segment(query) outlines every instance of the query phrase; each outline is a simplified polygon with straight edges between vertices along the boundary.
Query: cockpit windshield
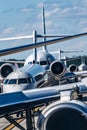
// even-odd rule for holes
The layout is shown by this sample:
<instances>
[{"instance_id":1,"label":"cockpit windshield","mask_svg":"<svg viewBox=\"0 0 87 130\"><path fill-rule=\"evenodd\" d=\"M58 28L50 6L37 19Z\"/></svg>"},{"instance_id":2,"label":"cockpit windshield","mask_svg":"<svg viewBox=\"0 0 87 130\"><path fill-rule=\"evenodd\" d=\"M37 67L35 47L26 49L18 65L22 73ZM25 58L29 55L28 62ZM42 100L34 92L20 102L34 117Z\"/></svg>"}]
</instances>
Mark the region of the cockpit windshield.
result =
<instances>
[{"instance_id":1,"label":"cockpit windshield","mask_svg":"<svg viewBox=\"0 0 87 130\"><path fill-rule=\"evenodd\" d=\"M17 79L10 79L8 82L8 84L16 84L17 83Z\"/></svg>"},{"instance_id":2,"label":"cockpit windshield","mask_svg":"<svg viewBox=\"0 0 87 130\"><path fill-rule=\"evenodd\" d=\"M23 78L22 79L18 79L18 84L23 84L27 83L27 79Z\"/></svg>"},{"instance_id":3,"label":"cockpit windshield","mask_svg":"<svg viewBox=\"0 0 87 130\"><path fill-rule=\"evenodd\" d=\"M5 81L4 79L4 84L7 84L9 80L10 79L6 79Z\"/></svg>"},{"instance_id":4,"label":"cockpit windshield","mask_svg":"<svg viewBox=\"0 0 87 130\"><path fill-rule=\"evenodd\" d=\"M47 61L40 61L40 65L47 65Z\"/></svg>"},{"instance_id":5,"label":"cockpit windshield","mask_svg":"<svg viewBox=\"0 0 87 130\"><path fill-rule=\"evenodd\" d=\"M4 82L4 84L24 84L33 83L33 79L28 77L29 78L25 78L13 79L6 79Z\"/></svg>"}]
</instances>

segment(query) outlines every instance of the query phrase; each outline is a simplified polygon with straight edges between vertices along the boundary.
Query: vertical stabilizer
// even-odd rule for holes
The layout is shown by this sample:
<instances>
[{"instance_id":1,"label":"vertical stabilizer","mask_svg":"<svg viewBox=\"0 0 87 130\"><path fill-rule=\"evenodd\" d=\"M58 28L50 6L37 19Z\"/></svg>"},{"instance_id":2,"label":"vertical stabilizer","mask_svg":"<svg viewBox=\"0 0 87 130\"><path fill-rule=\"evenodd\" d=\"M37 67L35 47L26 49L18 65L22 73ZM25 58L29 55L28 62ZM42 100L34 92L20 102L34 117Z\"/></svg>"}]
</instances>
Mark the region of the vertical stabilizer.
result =
<instances>
[{"instance_id":1,"label":"vertical stabilizer","mask_svg":"<svg viewBox=\"0 0 87 130\"><path fill-rule=\"evenodd\" d=\"M35 47L33 50L33 57L34 55L33 63L36 63L37 61L37 49ZM33 43L36 44L37 40L36 35L37 35L35 30L34 32L33 30Z\"/></svg>"},{"instance_id":2,"label":"vertical stabilizer","mask_svg":"<svg viewBox=\"0 0 87 130\"><path fill-rule=\"evenodd\" d=\"M43 11L42 20L42 24L44 36L46 34L46 30L45 21L45 10L43 5ZM43 39L44 43L46 41L46 37L44 37ZM42 48L45 50L47 50L47 47L45 46Z\"/></svg>"}]
</instances>

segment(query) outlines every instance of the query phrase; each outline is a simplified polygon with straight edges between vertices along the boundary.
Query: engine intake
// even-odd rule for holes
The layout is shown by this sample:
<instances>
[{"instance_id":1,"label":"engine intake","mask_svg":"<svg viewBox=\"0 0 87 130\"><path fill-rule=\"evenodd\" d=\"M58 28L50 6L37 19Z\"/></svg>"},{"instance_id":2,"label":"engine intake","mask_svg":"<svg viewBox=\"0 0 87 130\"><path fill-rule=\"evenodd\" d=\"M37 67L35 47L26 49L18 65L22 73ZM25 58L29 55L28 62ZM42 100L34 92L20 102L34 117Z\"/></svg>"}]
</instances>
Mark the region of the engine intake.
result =
<instances>
[{"instance_id":1,"label":"engine intake","mask_svg":"<svg viewBox=\"0 0 87 130\"><path fill-rule=\"evenodd\" d=\"M60 77L62 77L65 73L66 68L63 62L57 61L55 61L51 64L50 69L51 73L55 76Z\"/></svg>"},{"instance_id":2,"label":"engine intake","mask_svg":"<svg viewBox=\"0 0 87 130\"><path fill-rule=\"evenodd\" d=\"M71 101L63 103L56 102L50 105L46 108L45 109L40 116L38 120L38 126L39 130L86 130L87 128L87 105L79 101Z\"/></svg>"},{"instance_id":3,"label":"engine intake","mask_svg":"<svg viewBox=\"0 0 87 130\"><path fill-rule=\"evenodd\" d=\"M74 64L73 64L69 66L69 70L70 72L74 72L77 71L77 66Z\"/></svg>"},{"instance_id":4,"label":"engine intake","mask_svg":"<svg viewBox=\"0 0 87 130\"><path fill-rule=\"evenodd\" d=\"M9 74L15 70L16 70L16 66L12 64L8 63L4 63L6 64L1 65L0 72L1 76L4 78L8 76L8 74Z\"/></svg>"}]
</instances>

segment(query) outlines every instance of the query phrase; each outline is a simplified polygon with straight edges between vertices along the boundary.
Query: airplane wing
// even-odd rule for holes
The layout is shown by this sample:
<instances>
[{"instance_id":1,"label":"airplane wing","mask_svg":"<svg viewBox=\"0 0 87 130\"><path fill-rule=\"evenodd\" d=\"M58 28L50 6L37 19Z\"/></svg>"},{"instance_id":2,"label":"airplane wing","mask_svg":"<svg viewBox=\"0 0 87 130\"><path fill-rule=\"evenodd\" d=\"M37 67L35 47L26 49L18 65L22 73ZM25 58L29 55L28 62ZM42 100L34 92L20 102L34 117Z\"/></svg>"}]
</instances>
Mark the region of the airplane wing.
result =
<instances>
[{"instance_id":1,"label":"airplane wing","mask_svg":"<svg viewBox=\"0 0 87 130\"><path fill-rule=\"evenodd\" d=\"M75 73L77 77L83 77L81 78L86 77L87 77L87 71L76 71L78 72L73 72Z\"/></svg>"},{"instance_id":2,"label":"airplane wing","mask_svg":"<svg viewBox=\"0 0 87 130\"><path fill-rule=\"evenodd\" d=\"M10 113L16 111L21 110L28 106L29 107L35 107L33 106L37 105L51 101L58 99L59 99L60 95L58 90L54 88L43 88L41 89L35 89L26 91L11 93L4 94L0 94L0 116L2 116L8 113Z\"/></svg>"},{"instance_id":3,"label":"airplane wing","mask_svg":"<svg viewBox=\"0 0 87 130\"><path fill-rule=\"evenodd\" d=\"M24 64L25 61L21 60L23 61L17 60L0 60L0 63L14 63L14 64L16 63L19 64L17 63Z\"/></svg>"},{"instance_id":4,"label":"airplane wing","mask_svg":"<svg viewBox=\"0 0 87 130\"><path fill-rule=\"evenodd\" d=\"M27 50L34 49L32 48L37 48L42 46L46 46L51 44L63 42L69 40L76 38L83 37L81 36L86 36L87 34L87 33L82 33L80 34L73 35L71 36L67 36L62 38L52 39L54 40L49 40L44 42L40 42L36 44L30 44L16 47L12 48L11 48L0 50L0 56L3 56L15 53L21 52Z\"/></svg>"},{"instance_id":5,"label":"airplane wing","mask_svg":"<svg viewBox=\"0 0 87 130\"><path fill-rule=\"evenodd\" d=\"M76 90L77 86L80 87L80 92L85 92L83 91L87 92L87 88L83 83L80 82L76 83L69 84L54 86L45 88L41 88L30 90L25 91L17 92L12 93L0 94L0 117L1 117L7 114L19 111L19 110L23 110L27 107L30 108L28 107L32 108L36 106L40 106L41 104L50 102L51 101L59 100L60 98L60 92L75 90Z\"/></svg>"}]
</instances>

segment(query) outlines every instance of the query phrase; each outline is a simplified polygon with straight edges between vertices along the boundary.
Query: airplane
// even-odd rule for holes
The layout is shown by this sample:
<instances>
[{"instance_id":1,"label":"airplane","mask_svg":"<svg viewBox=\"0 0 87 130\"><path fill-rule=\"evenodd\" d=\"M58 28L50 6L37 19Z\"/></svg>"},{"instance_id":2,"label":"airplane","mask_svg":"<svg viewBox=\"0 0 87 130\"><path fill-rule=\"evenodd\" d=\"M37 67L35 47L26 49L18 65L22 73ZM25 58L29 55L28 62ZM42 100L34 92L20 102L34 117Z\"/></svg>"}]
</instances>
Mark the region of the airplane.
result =
<instances>
[{"instance_id":1,"label":"airplane","mask_svg":"<svg viewBox=\"0 0 87 130\"><path fill-rule=\"evenodd\" d=\"M15 71L14 71L7 76L4 81L2 88L2 92L5 93L9 92L18 91L32 89L38 87L44 83L47 79L46 77L47 77L46 71L43 67L38 64L30 64L32 65L27 65L18 69Z\"/></svg>"},{"instance_id":2,"label":"airplane","mask_svg":"<svg viewBox=\"0 0 87 130\"><path fill-rule=\"evenodd\" d=\"M32 115L32 109L45 103L49 105L41 112L41 114L38 119L38 124L39 130L45 130L56 128L54 129L63 129L60 127L65 126L63 127L67 127L67 130L72 130L71 125L72 125L73 129L77 129L82 130L86 128L87 128L87 105L84 103L80 101L77 101L76 99L79 94L82 94L87 92L87 86L84 82L87 78L83 78L83 82L79 82L71 84L60 85L55 87L43 88L39 88L27 91L22 91L10 93L0 94L0 117L5 116L6 119L10 120L10 114L20 111L25 111L27 120L31 122L28 126L27 129L32 129L29 127L31 127L33 123L32 120L32 116L29 115L30 116L26 115L29 113ZM25 50L29 50L35 48L42 47L40 46L48 45L56 43L60 43L60 42L69 40L83 36L86 36L87 34L87 33L81 33L83 34L78 34L66 37L49 40L44 42L40 42L36 44L31 44L20 46L14 48L10 48L2 50L0 50L0 56L20 52ZM53 61L51 68L53 65L57 65L58 61ZM53 69L53 71L56 76L57 74L58 70L57 73L54 68ZM72 115L73 124L73 126L70 120L71 118ZM71 101L70 98L73 99L75 100L73 101ZM52 102L56 100L60 100L56 102ZM61 125L61 121L59 119L63 120L62 121L62 126ZM36 65L35 63L34 66ZM67 123L68 121L68 125Z\"/></svg>"},{"instance_id":3,"label":"airplane","mask_svg":"<svg viewBox=\"0 0 87 130\"><path fill-rule=\"evenodd\" d=\"M17 69L11 73L5 78L4 83L3 85L2 83L2 89L1 87L2 92L7 92L18 91L18 90L20 91L25 90L30 88L30 90L32 85L32 89L33 88L40 87L39 85L41 85L41 84L46 82L44 81L49 81L51 77L57 77L57 80L61 81L61 79L69 79L64 81L66 82L66 81L70 82L77 81L77 77L73 72L71 73L68 72L66 75L66 67L63 62L59 61L57 61L51 56L51 61L50 63L49 61L50 72L52 75L50 78L48 71L44 68L40 65L38 63L24 65L24 66L19 69ZM69 36L61 38L56 39L43 42L38 43L36 44L26 45L18 47L2 50L0 54L2 57L2 55L6 55L10 53L10 54L13 53L21 51L23 51L29 48L29 49L33 49L33 47L38 48L36 47L44 46L51 43L51 44L55 42L58 42L62 40L66 40L67 39L68 41L69 37L71 39L85 35L87 34L85 32L84 34L80 34L72 36ZM34 82L33 85L32 82L27 81L27 78L31 77L24 74L27 73L33 78ZM20 78L24 79L23 78L26 79L26 83L24 80L25 83L21 82L23 83L18 83L19 79L22 79ZM36 76L35 78L36 75L38 77L38 81L35 80ZM41 77L43 78L40 78L41 73L42 70L42 75ZM40 68L42 67L41 72L40 69L38 68ZM36 67L36 64L37 64L39 65L37 65L38 67ZM22 73L20 74L19 72L21 71ZM44 69L44 73L43 74L43 69ZM17 49L16 51L13 49ZM37 73L37 74L35 73L36 71ZM22 48L23 46L23 50ZM50 61L50 57L49 60ZM27 71L28 69L28 73ZM31 71L32 69L32 73ZM45 53L46 55L46 52Z\"/></svg>"}]
</instances>

